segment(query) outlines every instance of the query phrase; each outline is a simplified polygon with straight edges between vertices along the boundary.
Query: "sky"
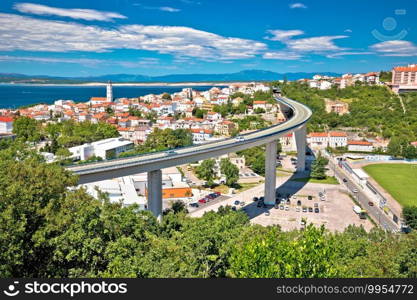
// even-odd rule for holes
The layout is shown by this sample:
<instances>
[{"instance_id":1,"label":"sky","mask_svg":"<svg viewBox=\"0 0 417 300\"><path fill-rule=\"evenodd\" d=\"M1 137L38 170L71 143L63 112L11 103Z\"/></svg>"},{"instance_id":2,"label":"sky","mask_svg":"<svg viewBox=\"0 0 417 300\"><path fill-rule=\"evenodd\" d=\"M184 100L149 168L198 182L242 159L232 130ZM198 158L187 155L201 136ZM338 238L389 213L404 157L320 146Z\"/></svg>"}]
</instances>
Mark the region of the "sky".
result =
<instances>
[{"instance_id":1,"label":"sky","mask_svg":"<svg viewBox=\"0 0 417 300\"><path fill-rule=\"evenodd\" d=\"M340 73L388 70L397 65L417 63L417 0L352 0L348 1L320 0L114 0L42 0L26 2L0 0L0 73L20 73L32 75L69 76L92 76L123 73L149 75L209 73L229 73L252 69L273 71L281 73L296 72L335 72Z\"/></svg>"}]
</instances>

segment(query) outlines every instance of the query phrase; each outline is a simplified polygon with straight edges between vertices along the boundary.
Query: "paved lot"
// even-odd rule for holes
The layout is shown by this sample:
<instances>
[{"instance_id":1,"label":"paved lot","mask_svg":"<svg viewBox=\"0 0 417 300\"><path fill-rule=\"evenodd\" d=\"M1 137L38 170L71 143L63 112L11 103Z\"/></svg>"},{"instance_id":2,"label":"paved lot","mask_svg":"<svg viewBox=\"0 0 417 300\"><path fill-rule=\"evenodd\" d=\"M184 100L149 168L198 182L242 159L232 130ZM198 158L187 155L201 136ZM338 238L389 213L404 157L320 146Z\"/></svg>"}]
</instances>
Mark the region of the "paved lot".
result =
<instances>
[{"instance_id":1,"label":"paved lot","mask_svg":"<svg viewBox=\"0 0 417 300\"><path fill-rule=\"evenodd\" d=\"M318 194L318 187L308 187L308 185L298 192L297 200L292 200L288 211L274 208L259 208L254 204L250 205L246 210L251 219L252 223L258 224L266 226L270 225L279 224L283 230L287 231L302 228L301 221L304 217L308 224L312 223L317 226L325 225L325 227L331 231L342 231L350 225L363 226L366 230L370 230L373 225L369 220L361 220L356 213L352 210L353 203L348 196L336 188L326 189L326 201L320 201ZM319 208L319 213L302 211L303 206L314 208L316 202ZM297 213L296 209L296 201L300 200L302 205ZM307 195L314 196L312 200L307 200ZM268 216L264 215L267 210L271 214Z\"/></svg>"},{"instance_id":2,"label":"paved lot","mask_svg":"<svg viewBox=\"0 0 417 300\"><path fill-rule=\"evenodd\" d=\"M258 208L256 203L251 199L255 196L262 196L264 191L264 185L261 184L229 199L208 204L190 213L191 216L197 217L201 216L207 211L216 210L221 206L229 205L233 207L236 200L245 202L244 206L238 205L237 208L244 208L253 223L264 225L280 225L283 230L289 230L301 228L301 218L307 218L307 223L312 223L318 226L324 224L330 231L342 231L351 224L362 225L367 231L374 225L368 220L361 220L354 212L352 208L354 204L347 194L344 187L340 185L330 185L287 181L289 177L277 177L277 184L280 193L284 195L288 193L297 195L297 200L301 200L303 206L314 207L314 203L319 203L320 213L308 212L296 212L296 200L291 201L290 207L288 211L272 208ZM317 193L326 191L326 201L320 201ZM314 196L313 200L307 200L308 195ZM269 216L264 215L266 211L270 212Z\"/></svg>"}]
</instances>

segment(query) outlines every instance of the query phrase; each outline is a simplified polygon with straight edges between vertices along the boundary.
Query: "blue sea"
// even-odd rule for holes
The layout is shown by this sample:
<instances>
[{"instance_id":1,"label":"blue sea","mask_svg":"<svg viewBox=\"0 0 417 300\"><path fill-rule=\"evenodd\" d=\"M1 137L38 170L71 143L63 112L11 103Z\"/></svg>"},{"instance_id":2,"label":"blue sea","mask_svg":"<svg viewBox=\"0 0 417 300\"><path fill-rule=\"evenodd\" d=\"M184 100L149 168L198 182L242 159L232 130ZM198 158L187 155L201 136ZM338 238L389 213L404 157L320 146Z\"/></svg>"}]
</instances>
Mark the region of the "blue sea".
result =
<instances>
[{"instance_id":1,"label":"blue sea","mask_svg":"<svg viewBox=\"0 0 417 300\"><path fill-rule=\"evenodd\" d=\"M0 84L0 108L16 108L27 105L39 103L45 103L50 104L59 99L72 100L79 102L86 102L92 97L104 97L106 94L106 86L53 86L31 85ZM209 89L213 86L113 86L113 94L114 98L128 97L127 98L142 96L149 94L173 93L181 91L183 88L190 87L195 90L204 91Z\"/></svg>"}]
</instances>

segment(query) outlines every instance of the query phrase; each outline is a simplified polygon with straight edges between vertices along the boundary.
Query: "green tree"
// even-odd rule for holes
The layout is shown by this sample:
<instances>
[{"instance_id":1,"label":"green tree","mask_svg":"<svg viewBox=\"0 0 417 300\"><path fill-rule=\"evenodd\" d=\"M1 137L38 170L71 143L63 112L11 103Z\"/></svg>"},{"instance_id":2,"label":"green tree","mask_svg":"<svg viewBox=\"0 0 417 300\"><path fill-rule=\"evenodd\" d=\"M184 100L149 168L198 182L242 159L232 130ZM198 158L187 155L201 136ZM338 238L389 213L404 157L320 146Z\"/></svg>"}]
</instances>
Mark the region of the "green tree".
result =
<instances>
[{"instance_id":1,"label":"green tree","mask_svg":"<svg viewBox=\"0 0 417 300\"><path fill-rule=\"evenodd\" d=\"M406 225L411 226L409 227L417 231L417 206L408 206L404 207L402 212Z\"/></svg>"},{"instance_id":2,"label":"green tree","mask_svg":"<svg viewBox=\"0 0 417 300\"><path fill-rule=\"evenodd\" d=\"M205 118L203 117L207 114L207 110L202 109L198 108L194 108L192 112L193 113L191 114L197 118L201 118L199 119Z\"/></svg>"},{"instance_id":3,"label":"green tree","mask_svg":"<svg viewBox=\"0 0 417 300\"><path fill-rule=\"evenodd\" d=\"M239 170L237 166L232 163L231 162L228 158L222 158L220 162L220 169L221 173L225 175L226 179L226 185L230 187L234 186L238 181L239 179Z\"/></svg>"},{"instance_id":4,"label":"green tree","mask_svg":"<svg viewBox=\"0 0 417 300\"><path fill-rule=\"evenodd\" d=\"M13 125L13 133L17 135L16 136L24 141L33 142L39 142L42 138L42 130L39 122L33 119L28 117L22 116L14 120Z\"/></svg>"},{"instance_id":5,"label":"green tree","mask_svg":"<svg viewBox=\"0 0 417 300\"><path fill-rule=\"evenodd\" d=\"M314 161L311 166L311 172L310 176L311 178L320 179L325 179L326 177L326 165L328 164L328 160L319 153L315 160Z\"/></svg>"},{"instance_id":6,"label":"green tree","mask_svg":"<svg viewBox=\"0 0 417 300\"><path fill-rule=\"evenodd\" d=\"M292 238L288 235L282 233L275 227L270 227L265 235L258 236L254 236L241 244L237 244L233 250L229 259L230 267L227 274L232 277L245 278L323 278L336 277L340 276L339 271L333 264L336 262L335 245L332 239L327 237L324 228L317 229L313 225L309 225L305 230L297 234L296 238Z\"/></svg>"},{"instance_id":7,"label":"green tree","mask_svg":"<svg viewBox=\"0 0 417 300\"><path fill-rule=\"evenodd\" d=\"M162 99L167 100L172 100L171 95L168 93L163 93L162 98Z\"/></svg>"},{"instance_id":8,"label":"green tree","mask_svg":"<svg viewBox=\"0 0 417 300\"><path fill-rule=\"evenodd\" d=\"M209 160L204 160L196 169L196 174L200 180L201 179L202 179L206 181L208 186L213 186L214 182L215 177L216 179L215 166L215 160L211 159L207 159Z\"/></svg>"}]
</instances>

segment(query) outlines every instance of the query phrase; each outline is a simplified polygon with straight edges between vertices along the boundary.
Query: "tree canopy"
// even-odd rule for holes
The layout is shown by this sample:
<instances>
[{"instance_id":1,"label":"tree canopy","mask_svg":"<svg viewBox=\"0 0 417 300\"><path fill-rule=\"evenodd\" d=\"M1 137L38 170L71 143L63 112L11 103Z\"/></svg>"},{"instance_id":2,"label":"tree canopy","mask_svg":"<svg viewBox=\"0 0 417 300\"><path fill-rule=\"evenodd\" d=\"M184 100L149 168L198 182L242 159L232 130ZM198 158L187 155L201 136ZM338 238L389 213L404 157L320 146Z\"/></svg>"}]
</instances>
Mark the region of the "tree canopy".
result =
<instances>
[{"instance_id":1,"label":"tree canopy","mask_svg":"<svg viewBox=\"0 0 417 300\"><path fill-rule=\"evenodd\" d=\"M228 277L417 277L417 236L415 232L405 235L393 234L377 229L366 232L362 227L349 227L344 232L330 233L324 227L318 228L308 225L304 231L283 232L278 226L264 227L250 224L248 216L241 210L234 211L229 207L220 207L218 212L209 212L198 218L188 217L182 205L168 212L160 224L148 211L139 211L137 206L124 206L119 203L111 203L105 194L100 193L98 199L94 199L81 188L74 188L78 179L57 164L46 164L41 157L20 142L0 151L0 277L139 277L154 278L199 277L203 278Z\"/></svg>"}]
</instances>

